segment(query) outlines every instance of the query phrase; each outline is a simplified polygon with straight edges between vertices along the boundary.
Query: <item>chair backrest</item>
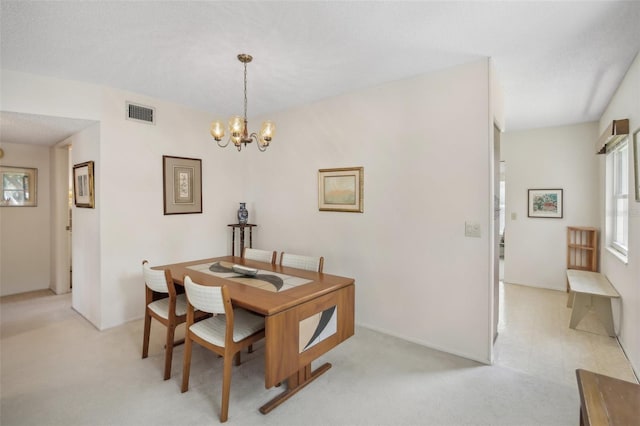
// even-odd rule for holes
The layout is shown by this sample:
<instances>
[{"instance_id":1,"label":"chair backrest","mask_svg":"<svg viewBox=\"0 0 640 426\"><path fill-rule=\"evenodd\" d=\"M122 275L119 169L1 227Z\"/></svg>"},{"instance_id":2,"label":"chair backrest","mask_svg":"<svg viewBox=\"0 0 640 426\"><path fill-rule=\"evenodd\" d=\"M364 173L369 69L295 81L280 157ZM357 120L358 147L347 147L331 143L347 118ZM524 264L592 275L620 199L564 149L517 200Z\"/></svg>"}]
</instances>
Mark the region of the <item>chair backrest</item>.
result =
<instances>
[{"instance_id":1,"label":"chair backrest","mask_svg":"<svg viewBox=\"0 0 640 426\"><path fill-rule=\"evenodd\" d=\"M167 271L163 270L157 270L151 269L147 260L144 260L142 264L143 266L143 274L145 283L152 291L162 293L169 293L169 290L167 280Z\"/></svg>"},{"instance_id":2,"label":"chair backrest","mask_svg":"<svg viewBox=\"0 0 640 426\"><path fill-rule=\"evenodd\" d=\"M277 252L275 251L270 251L245 247L241 256L246 259L259 261L262 262L275 264L276 260Z\"/></svg>"},{"instance_id":3,"label":"chair backrest","mask_svg":"<svg viewBox=\"0 0 640 426\"><path fill-rule=\"evenodd\" d=\"M215 286L208 286L197 284L187 275L184 276L184 286L188 301L196 309L205 312L217 314L226 314L225 303L225 298L223 294L223 287Z\"/></svg>"},{"instance_id":4,"label":"chair backrest","mask_svg":"<svg viewBox=\"0 0 640 426\"><path fill-rule=\"evenodd\" d=\"M324 259L323 257L316 257L299 255L282 252L280 259L280 265L290 267L312 271L322 272L323 267Z\"/></svg>"}]
</instances>

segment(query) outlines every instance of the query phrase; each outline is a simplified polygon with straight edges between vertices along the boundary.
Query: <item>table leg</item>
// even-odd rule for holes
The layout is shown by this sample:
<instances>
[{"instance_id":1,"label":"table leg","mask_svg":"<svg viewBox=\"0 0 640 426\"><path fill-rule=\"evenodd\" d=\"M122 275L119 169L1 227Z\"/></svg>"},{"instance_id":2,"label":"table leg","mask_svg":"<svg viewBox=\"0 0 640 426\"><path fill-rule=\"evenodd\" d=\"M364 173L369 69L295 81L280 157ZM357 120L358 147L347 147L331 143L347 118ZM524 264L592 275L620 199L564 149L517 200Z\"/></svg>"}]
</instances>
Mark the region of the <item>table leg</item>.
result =
<instances>
[{"instance_id":1,"label":"table leg","mask_svg":"<svg viewBox=\"0 0 640 426\"><path fill-rule=\"evenodd\" d=\"M232 256L235 256L235 227L232 227Z\"/></svg>"},{"instance_id":2,"label":"table leg","mask_svg":"<svg viewBox=\"0 0 640 426\"><path fill-rule=\"evenodd\" d=\"M613 317L611 305L611 299L604 297L599 297L593 296L593 305L594 309L598 315L606 330L609 336L614 337L616 335L614 330Z\"/></svg>"},{"instance_id":3,"label":"table leg","mask_svg":"<svg viewBox=\"0 0 640 426\"><path fill-rule=\"evenodd\" d=\"M575 329L578 324L583 317L587 314L591 305L591 295L582 293L578 293L574 292L572 312L570 322L570 328Z\"/></svg>"},{"instance_id":4,"label":"table leg","mask_svg":"<svg viewBox=\"0 0 640 426\"><path fill-rule=\"evenodd\" d=\"M574 293L570 290L569 290L567 302L567 307L572 308L573 306L575 293Z\"/></svg>"},{"instance_id":5,"label":"table leg","mask_svg":"<svg viewBox=\"0 0 640 426\"><path fill-rule=\"evenodd\" d=\"M609 336L615 337L615 334L611 304L611 299L606 297L601 297L588 294L570 292L573 294L573 305L569 328L575 329L578 324L585 315L589 312L590 308L594 309L605 328Z\"/></svg>"},{"instance_id":6,"label":"table leg","mask_svg":"<svg viewBox=\"0 0 640 426\"><path fill-rule=\"evenodd\" d=\"M241 257L244 250L244 244L245 230L243 226L239 231L240 235L240 255Z\"/></svg>"},{"instance_id":7,"label":"table leg","mask_svg":"<svg viewBox=\"0 0 640 426\"><path fill-rule=\"evenodd\" d=\"M309 364L300 369L297 373L291 376L287 380L287 389L283 392L265 404L259 409L262 414L266 414L268 413L283 403L307 385L331 368L331 363L325 363L315 370L311 371L311 364Z\"/></svg>"},{"instance_id":8,"label":"table leg","mask_svg":"<svg viewBox=\"0 0 640 426\"><path fill-rule=\"evenodd\" d=\"M249 227L249 248L252 248L252 227Z\"/></svg>"}]
</instances>

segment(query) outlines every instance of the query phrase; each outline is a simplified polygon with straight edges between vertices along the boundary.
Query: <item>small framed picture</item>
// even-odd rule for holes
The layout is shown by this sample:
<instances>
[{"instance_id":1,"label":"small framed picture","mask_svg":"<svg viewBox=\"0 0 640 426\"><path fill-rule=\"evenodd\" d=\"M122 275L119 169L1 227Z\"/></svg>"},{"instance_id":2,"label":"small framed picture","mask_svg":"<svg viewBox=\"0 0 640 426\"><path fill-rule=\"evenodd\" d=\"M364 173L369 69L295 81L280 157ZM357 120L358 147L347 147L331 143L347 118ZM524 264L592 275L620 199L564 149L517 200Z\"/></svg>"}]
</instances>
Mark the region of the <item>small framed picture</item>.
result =
<instances>
[{"instance_id":1,"label":"small framed picture","mask_svg":"<svg viewBox=\"0 0 640 426\"><path fill-rule=\"evenodd\" d=\"M94 162L92 161L81 163L73 166L73 176L74 202L75 206L81 208L94 208L95 201L94 198Z\"/></svg>"},{"instance_id":2,"label":"small framed picture","mask_svg":"<svg viewBox=\"0 0 640 426\"><path fill-rule=\"evenodd\" d=\"M202 213L202 184L201 159L167 156L163 156L163 183L164 205L164 215L198 213Z\"/></svg>"},{"instance_id":3,"label":"small framed picture","mask_svg":"<svg viewBox=\"0 0 640 426\"><path fill-rule=\"evenodd\" d=\"M30 168L6 166L0 166L0 193L1 195L0 206L5 207L33 207L37 206L37 168Z\"/></svg>"},{"instance_id":4,"label":"small framed picture","mask_svg":"<svg viewBox=\"0 0 640 426\"><path fill-rule=\"evenodd\" d=\"M528 189L528 217L537 218L563 218L563 189Z\"/></svg>"},{"instance_id":5,"label":"small framed picture","mask_svg":"<svg viewBox=\"0 0 640 426\"><path fill-rule=\"evenodd\" d=\"M319 211L359 212L363 213L363 189L364 183L363 179L364 167L353 167L350 168L320 169L318 173L318 185Z\"/></svg>"}]
</instances>

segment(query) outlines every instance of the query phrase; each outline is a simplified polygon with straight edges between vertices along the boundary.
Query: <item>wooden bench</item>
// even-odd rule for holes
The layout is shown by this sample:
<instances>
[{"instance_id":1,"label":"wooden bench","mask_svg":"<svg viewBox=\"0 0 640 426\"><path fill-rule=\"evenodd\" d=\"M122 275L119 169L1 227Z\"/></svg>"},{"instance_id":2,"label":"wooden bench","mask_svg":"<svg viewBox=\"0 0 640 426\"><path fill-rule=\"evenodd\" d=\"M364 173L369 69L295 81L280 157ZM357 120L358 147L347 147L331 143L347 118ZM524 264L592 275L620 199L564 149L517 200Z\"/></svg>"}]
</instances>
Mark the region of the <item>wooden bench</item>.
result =
<instances>
[{"instance_id":1,"label":"wooden bench","mask_svg":"<svg viewBox=\"0 0 640 426\"><path fill-rule=\"evenodd\" d=\"M577 368L576 373L581 405L580 410L580 426L640 426L640 385Z\"/></svg>"},{"instance_id":2,"label":"wooden bench","mask_svg":"<svg viewBox=\"0 0 640 426\"><path fill-rule=\"evenodd\" d=\"M570 323L570 328L575 329L582 318L593 308L602 322L609 336L615 337L614 325L611 304L611 299L621 297L605 276L600 273L587 271L568 269L567 276L570 291L567 306L572 307L572 311Z\"/></svg>"}]
</instances>

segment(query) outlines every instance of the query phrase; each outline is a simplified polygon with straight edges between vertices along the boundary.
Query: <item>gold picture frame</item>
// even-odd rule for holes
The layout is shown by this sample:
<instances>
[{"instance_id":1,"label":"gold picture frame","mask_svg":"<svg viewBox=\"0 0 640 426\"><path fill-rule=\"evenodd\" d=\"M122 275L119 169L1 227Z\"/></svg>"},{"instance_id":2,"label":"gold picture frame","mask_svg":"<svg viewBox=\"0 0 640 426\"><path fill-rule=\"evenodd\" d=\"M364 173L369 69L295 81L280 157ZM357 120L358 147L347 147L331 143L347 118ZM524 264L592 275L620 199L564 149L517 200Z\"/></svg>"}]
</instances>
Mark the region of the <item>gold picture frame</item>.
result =
<instances>
[{"instance_id":1,"label":"gold picture frame","mask_svg":"<svg viewBox=\"0 0 640 426\"><path fill-rule=\"evenodd\" d=\"M202 213L202 178L201 159L167 156L163 155L163 185L164 215Z\"/></svg>"},{"instance_id":2,"label":"gold picture frame","mask_svg":"<svg viewBox=\"0 0 640 426\"><path fill-rule=\"evenodd\" d=\"M8 166L0 166L0 207L33 207L37 206L37 168L32 168Z\"/></svg>"},{"instance_id":3,"label":"gold picture frame","mask_svg":"<svg viewBox=\"0 0 640 426\"><path fill-rule=\"evenodd\" d=\"M363 199L364 177L364 167L351 167L347 168L319 169L318 173L318 195L319 211L350 212L363 213L364 209Z\"/></svg>"},{"instance_id":4,"label":"gold picture frame","mask_svg":"<svg viewBox=\"0 0 640 426\"><path fill-rule=\"evenodd\" d=\"M92 161L81 163L73 166L73 183L74 203L77 208L94 208L95 204L94 183L94 162Z\"/></svg>"}]
</instances>

